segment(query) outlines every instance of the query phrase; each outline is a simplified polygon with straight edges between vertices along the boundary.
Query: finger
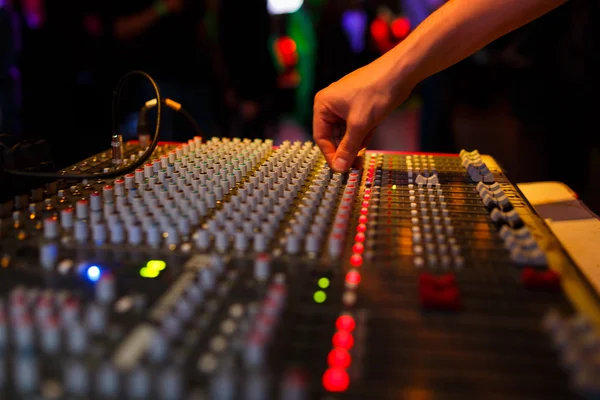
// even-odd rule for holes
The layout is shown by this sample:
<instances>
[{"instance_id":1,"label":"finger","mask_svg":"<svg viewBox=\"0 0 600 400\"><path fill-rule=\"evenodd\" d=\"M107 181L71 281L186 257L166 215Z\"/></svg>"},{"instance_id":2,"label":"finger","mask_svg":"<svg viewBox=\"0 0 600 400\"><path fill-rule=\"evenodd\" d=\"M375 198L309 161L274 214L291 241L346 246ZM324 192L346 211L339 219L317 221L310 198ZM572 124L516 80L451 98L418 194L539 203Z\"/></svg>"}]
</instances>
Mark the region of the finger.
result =
<instances>
[{"instance_id":1,"label":"finger","mask_svg":"<svg viewBox=\"0 0 600 400\"><path fill-rule=\"evenodd\" d=\"M363 137L362 130L359 126L349 124L346 133L336 151L333 161L332 168L337 172L344 172L349 169L359 152Z\"/></svg>"},{"instance_id":2,"label":"finger","mask_svg":"<svg viewBox=\"0 0 600 400\"><path fill-rule=\"evenodd\" d=\"M325 157L329 165L332 165L336 150L336 145L334 141L336 136L335 133L336 125L323 117L322 113L315 113L313 120L313 139Z\"/></svg>"}]
</instances>

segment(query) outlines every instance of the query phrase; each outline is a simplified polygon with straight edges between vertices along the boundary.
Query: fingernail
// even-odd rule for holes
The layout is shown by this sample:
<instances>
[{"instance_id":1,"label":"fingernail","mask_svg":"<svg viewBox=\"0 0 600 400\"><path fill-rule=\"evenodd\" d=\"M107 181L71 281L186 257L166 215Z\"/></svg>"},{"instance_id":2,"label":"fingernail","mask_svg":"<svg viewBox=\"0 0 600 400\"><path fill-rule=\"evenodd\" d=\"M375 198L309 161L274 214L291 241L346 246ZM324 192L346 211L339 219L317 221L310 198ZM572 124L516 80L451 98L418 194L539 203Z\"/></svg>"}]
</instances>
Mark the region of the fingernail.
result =
<instances>
[{"instance_id":1,"label":"fingernail","mask_svg":"<svg viewBox=\"0 0 600 400\"><path fill-rule=\"evenodd\" d=\"M338 157L339 158L334 159L333 164L333 169L337 172L345 172L345 171L347 168L347 161L342 158Z\"/></svg>"}]
</instances>

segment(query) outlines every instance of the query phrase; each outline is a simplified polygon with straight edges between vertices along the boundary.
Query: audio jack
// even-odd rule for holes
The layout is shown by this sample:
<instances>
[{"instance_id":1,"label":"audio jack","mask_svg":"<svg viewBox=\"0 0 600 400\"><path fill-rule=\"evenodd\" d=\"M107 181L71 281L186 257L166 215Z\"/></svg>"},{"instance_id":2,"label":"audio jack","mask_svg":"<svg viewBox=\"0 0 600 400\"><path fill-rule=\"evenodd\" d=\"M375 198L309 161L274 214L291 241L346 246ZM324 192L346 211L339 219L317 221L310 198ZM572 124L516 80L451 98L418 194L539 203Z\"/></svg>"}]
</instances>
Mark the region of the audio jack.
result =
<instances>
[{"instance_id":1,"label":"audio jack","mask_svg":"<svg viewBox=\"0 0 600 400\"><path fill-rule=\"evenodd\" d=\"M147 117L149 110L157 106L157 98L152 99L147 101L140 110L138 124L138 139L141 148L145 148L150 144L151 136L149 130L149 123ZM179 103L169 98L165 98L162 103L165 106L183 115L189 122L193 128L196 136L204 137L203 132L197 122L189 112Z\"/></svg>"}]
</instances>

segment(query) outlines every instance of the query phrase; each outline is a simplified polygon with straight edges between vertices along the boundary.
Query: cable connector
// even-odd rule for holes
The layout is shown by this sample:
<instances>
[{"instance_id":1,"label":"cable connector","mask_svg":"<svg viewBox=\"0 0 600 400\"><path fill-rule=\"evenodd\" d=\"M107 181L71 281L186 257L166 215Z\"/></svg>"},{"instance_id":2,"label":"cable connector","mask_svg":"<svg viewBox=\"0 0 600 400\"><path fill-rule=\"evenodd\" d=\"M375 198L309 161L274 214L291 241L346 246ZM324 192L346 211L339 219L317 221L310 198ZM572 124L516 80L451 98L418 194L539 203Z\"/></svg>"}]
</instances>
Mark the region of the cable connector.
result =
<instances>
[{"instance_id":1,"label":"cable connector","mask_svg":"<svg viewBox=\"0 0 600 400\"><path fill-rule=\"evenodd\" d=\"M124 147L123 139L122 135L118 134L114 134L111 141L112 157L112 162L114 166L118 167L124 164L124 151L123 147Z\"/></svg>"}]
</instances>

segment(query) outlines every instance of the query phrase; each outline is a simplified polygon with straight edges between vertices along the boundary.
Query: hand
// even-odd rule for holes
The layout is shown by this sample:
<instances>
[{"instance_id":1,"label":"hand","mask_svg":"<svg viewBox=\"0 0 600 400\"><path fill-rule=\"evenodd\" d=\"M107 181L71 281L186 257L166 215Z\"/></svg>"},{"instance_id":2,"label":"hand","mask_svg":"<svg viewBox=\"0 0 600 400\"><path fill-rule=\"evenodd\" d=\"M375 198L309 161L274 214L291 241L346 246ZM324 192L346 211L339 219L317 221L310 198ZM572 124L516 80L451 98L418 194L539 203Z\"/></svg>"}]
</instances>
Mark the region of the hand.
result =
<instances>
[{"instance_id":1,"label":"hand","mask_svg":"<svg viewBox=\"0 0 600 400\"><path fill-rule=\"evenodd\" d=\"M350 168L358 153L367 146L377 126L391 111L405 100L413 87L403 82L388 82L391 75L388 60L381 58L374 62L353 72L316 94L314 105L313 128L313 138L321 150L330 166L337 172L344 172Z\"/></svg>"}]
</instances>

